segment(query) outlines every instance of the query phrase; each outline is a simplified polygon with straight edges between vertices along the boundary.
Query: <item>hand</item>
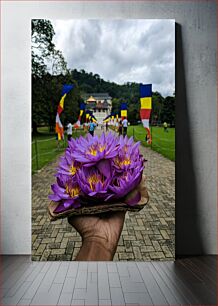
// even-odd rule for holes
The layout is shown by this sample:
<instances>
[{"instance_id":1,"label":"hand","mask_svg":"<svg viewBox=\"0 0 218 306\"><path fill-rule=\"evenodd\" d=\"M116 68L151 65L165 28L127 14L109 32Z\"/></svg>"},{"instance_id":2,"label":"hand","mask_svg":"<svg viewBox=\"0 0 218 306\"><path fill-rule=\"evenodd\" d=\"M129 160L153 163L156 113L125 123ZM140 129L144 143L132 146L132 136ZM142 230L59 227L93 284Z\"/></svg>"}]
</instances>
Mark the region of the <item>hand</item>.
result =
<instances>
[{"instance_id":1,"label":"hand","mask_svg":"<svg viewBox=\"0 0 218 306\"><path fill-rule=\"evenodd\" d=\"M120 235L122 230L125 218L125 212L111 212L97 215L93 215L75 216L68 218L68 222L78 231L82 238L82 246L75 260L91 260L96 261L101 260L105 261L109 260L113 260L114 254L115 254Z\"/></svg>"}]
</instances>

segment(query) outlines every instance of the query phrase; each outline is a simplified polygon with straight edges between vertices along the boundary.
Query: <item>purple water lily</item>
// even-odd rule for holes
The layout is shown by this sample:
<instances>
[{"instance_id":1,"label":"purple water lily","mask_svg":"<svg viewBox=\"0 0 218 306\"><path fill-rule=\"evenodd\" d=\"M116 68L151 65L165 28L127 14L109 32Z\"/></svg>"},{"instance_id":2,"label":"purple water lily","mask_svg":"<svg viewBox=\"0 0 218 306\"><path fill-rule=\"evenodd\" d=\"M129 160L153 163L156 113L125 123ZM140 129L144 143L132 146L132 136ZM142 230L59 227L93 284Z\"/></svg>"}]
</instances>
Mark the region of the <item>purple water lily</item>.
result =
<instances>
[{"instance_id":1,"label":"purple water lily","mask_svg":"<svg viewBox=\"0 0 218 306\"><path fill-rule=\"evenodd\" d=\"M110 132L107 136L103 133L100 138L98 136L94 136L94 137L89 134L84 138L85 137L80 137L78 141L77 146L72 154L73 158L78 162L82 163L83 165L88 167L94 165L99 161L103 159L109 159L114 158L117 154L117 150L119 146L118 139L111 133Z\"/></svg>"},{"instance_id":2,"label":"purple water lily","mask_svg":"<svg viewBox=\"0 0 218 306\"><path fill-rule=\"evenodd\" d=\"M80 188L83 193L84 196L95 197L103 200L107 200L110 195L108 192L108 187L111 181L111 177L106 177L99 171L97 167L89 167L91 168L85 167L81 167L78 171L76 175L77 181Z\"/></svg>"},{"instance_id":3,"label":"purple water lily","mask_svg":"<svg viewBox=\"0 0 218 306\"><path fill-rule=\"evenodd\" d=\"M61 157L60 160L59 166L57 170L57 177L61 175L74 176L81 165L74 159L71 153L71 149L69 147L66 151L65 156Z\"/></svg>"},{"instance_id":4,"label":"purple water lily","mask_svg":"<svg viewBox=\"0 0 218 306\"><path fill-rule=\"evenodd\" d=\"M80 136L79 138L70 140L64 156L60 160L56 175L57 183L51 186L53 194L49 196L50 200L60 203L55 210L56 213L62 212L71 208L77 208L84 204L95 202L101 203L111 201L123 201L128 205L135 205L140 200L141 196L139 191L137 191L137 187L141 181L144 167L144 157L140 154L139 147L139 142L135 143L132 137L130 138L122 136L118 137L110 132L107 136L103 133L101 137L95 136L94 137L89 134L85 137Z\"/></svg>"},{"instance_id":5,"label":"purple water lily","mask_svg":"<svg viewBox=\"0 0 218 306\"><path fill-rule=\"evenodd\" d=\"M114 194L112 198L115 199L119 199L124 197L131 191L137 187L141 181L142 177L142 172L144 167L139 165L138 167L130 169L130 170L123 173L114 177L109 187L109 190Z\"/></svg>"},{"instance_id":6,"label":"purple water lily","mask_svg":"<svg viewBox=\"0 0 218 306\"><path fill-rule=\"evenodd\" d=\"M49 199L55 202L59 202L59 204L55 210L54 212L61 212L66 210L72 207L77 208L81 206L79 202L79 198L80 190L79 185L72 180L69 179L68 176L60 175L62 176L57 177L57 184L50 185L53 192L53 194L49 195Z\"/></svg>"},{"instance_id":7,"label":"purple water lily","mask_svg":"<svg viewBox=\"0 0 218 306\"><path fill-rule=\"evenodd\" d=\"M129 138L129 140L127 136L124 137L120 136L119 141L119 150L117 155L113 160L113 165L117 172L123 173L124 171L128 171L128 169L139 167L143 165L144 159L142 155L140 155L139 148L140 142L134 143L133 137Z\"/></svg>"}]
</instances>

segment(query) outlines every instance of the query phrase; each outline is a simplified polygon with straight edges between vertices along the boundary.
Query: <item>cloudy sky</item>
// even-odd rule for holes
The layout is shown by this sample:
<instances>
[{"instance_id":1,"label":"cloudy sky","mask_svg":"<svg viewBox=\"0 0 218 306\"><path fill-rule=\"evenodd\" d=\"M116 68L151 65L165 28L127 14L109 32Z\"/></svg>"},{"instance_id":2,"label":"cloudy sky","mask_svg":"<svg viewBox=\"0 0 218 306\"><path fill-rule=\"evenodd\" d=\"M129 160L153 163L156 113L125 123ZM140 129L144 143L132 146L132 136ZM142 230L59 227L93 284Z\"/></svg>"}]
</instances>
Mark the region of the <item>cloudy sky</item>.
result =
<instances>
[{"instance_id":1,"label":"cloudy sky","mask_svg":"<svg viewBox=\"0 0 218 306\"><path fill-rule=\"evenodd\" d=\"M153 91L159 91L163 96L172 95L175 90L175 22L172 20L102 20L51 20L56 34L54 39L57 49L61 50L68 64L68 68L75 69L84 69L85 71L99 74L101 78L121 84L128 82L149 83L153 83Z\"/></svg>"}]
</instances>

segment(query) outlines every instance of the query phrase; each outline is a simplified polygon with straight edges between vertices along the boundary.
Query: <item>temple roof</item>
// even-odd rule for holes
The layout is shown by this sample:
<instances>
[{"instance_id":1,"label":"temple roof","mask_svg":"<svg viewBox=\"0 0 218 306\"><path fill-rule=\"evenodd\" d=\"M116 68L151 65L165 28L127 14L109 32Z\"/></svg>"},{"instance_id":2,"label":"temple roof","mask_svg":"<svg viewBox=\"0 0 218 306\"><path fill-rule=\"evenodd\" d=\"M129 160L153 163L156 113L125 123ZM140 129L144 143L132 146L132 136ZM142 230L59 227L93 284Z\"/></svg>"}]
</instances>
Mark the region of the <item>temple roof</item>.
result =
<instances>
[{"instance_id":1,"label":"temple roof","mask_svg":"<svg viewBox=\"0 0 218 306\"><path fill-rule=\"evenodd\" d=\"M96 100L92 95L85 101L90 102L96 102Z\"/></svg>"},{"instance_id":2,"label":"temple roof","mask_svg":"<svg viewBox=\"0 0 218 306\"><path fill-rule=\"evenodd\" d=\"M107 93L88 93L83 95L83 99L87 101L88 102L92 102L98 100L110 100L113 98ZM91 98L93 100L88 100Z\"/></svg>"}]
</instances>

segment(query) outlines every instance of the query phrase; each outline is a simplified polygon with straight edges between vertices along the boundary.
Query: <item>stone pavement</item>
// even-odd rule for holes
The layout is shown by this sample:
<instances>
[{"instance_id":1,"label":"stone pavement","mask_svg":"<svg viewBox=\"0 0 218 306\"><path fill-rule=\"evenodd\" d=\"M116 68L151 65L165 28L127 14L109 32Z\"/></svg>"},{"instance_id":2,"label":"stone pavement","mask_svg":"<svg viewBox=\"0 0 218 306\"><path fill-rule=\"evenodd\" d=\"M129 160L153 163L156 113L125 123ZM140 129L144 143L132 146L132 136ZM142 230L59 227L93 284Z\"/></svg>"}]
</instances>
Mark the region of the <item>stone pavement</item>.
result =
<instances>
[{"instance_id":1,"label":"stone pavement","mask_svg":"<svg viewBox=\"0 0 218 306\"><path fill-rule=\"evenodd\" d=\"M146 179L146 184L150 199L148 205L138 213L128 212L126 215L124 226L115 255L114 260L119 261L133 260L137 261L158 260L173 260L175 247L175 163L148 148L141 146L141 151L147 161L144 172ZM54 175L58 160L47 165L39 172L32 177L32 260L45 261L49 261L60 260L64 261L73 260L80 249L81 243L81 239L78 233L68 223L66 219L50 222L47 212L47 206L49 202L48 195L50 192L50 185L55 182Z\"/></svg>"}]
</instances>

